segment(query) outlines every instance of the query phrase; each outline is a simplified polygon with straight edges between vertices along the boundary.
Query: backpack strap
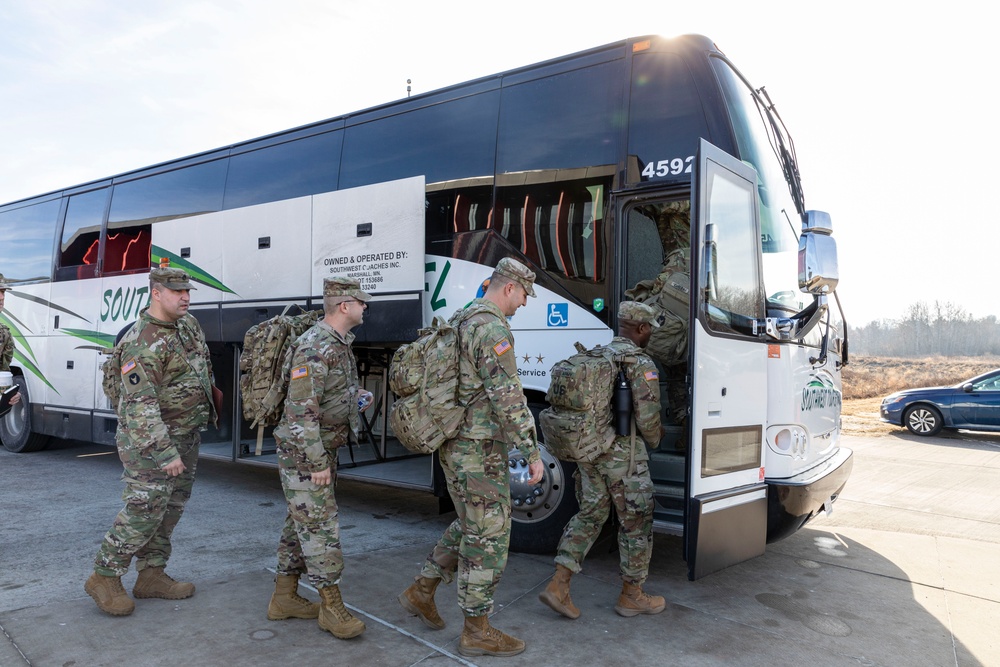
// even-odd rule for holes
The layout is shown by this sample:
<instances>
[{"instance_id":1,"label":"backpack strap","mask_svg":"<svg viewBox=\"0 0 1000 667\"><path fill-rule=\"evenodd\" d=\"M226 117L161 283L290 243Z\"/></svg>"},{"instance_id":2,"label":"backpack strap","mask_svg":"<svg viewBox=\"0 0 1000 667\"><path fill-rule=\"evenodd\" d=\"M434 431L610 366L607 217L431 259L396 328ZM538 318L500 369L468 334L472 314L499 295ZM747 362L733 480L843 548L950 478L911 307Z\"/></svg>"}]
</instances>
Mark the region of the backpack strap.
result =
<instances>
[{"instance_id":1,"label":"backpack strap","mask_svg":"<svg viewBox=\"0 0 1000 667\"><path fill-rule=\"evenodd\" d=\"M636 423L634 415L633 416L630 427L630 453L629 460L628 477L632 477L635 473L634 455L636 444Z\"/></svg>"}]
</instances>

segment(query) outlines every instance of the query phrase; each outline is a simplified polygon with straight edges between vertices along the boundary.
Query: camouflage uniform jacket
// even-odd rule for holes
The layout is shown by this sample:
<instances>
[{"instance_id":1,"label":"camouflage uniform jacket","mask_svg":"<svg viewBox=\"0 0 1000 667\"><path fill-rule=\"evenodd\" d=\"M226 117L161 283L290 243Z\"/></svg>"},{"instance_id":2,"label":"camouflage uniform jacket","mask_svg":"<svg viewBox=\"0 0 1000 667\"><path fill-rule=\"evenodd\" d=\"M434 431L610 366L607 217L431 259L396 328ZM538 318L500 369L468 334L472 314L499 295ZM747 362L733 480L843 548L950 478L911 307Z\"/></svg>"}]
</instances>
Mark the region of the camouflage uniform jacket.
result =
<instances>
[{"instance_id":1,"label":"camouflage uniform jacket","mask_svg":"<svg viewBox=\"0 0 1000 667\"><path fill-rule=\"evenodd\" d=\"M455 313L451 320L452 325L459 327L460 349L460 371L459 402L468 408L458 438L470 440L492 439L505 441L509 447L515 447L530 463L540 460L533 417L528 407L517 371L513 337L506 318L498 307L487 299L478 299L463 310Z\"/></svg>"},{"instance_id":2,"label":"camouflage uniform jacket","mask_svg":"<svg viewBox=\"0 0 1000 667\"><path fill-rule=\"evenodd\" d=\"M275 430L280 465L284 468L297 470L301 473L315 473L329 468L336 460L336 449L346 444L351 433L356 433L360 426L357 397L360 385L356 362L351 347L354 337L353 332L343 335L324 321L320 321L292 343L287 353L285 370L290 375L282 419Z\"/></svg>"},{"instance_id":3,"label":"camouflage uniform jacket","mask_svg":"<svg viewBox=\"0 0 1000 667\"><path fill-rule=\"evenodd\" d=\"M661 440L660 399L658 372L651 358L639 347L625 337L615 337L607 346L618 354L633 356L637 359L636 363L623 364L624 370L632 390L633 413L638 433L649 447L656 448ZM635 460L646 460L648 456L644 448L637 448ZM631 439L629 435L615 438L625 444Z\"/></svg>"},{"instance_id":4,"label":"camouflage uniform jacket","mask_svg":"<svg viewBox=\"0 0 1000 667\"><path fill-rule=\"evenodd\" d=\"M147 450L160 468L180 455L169 436L183 436L206 428L208 423L217 419L212 399L211 362L203 331L194 316L185 315L175 322L162 321L152 317L147 308L142 311L136 324L121 339L121 358L122 396L118 407L119 435Z\"/></svg>"},{"instance_id":5,"label":"camouflage uniform jacket","mask_svg":"<svg viewBox=\"0 0 1000 667\"><path fill-rule=\"evenodd\" d=\"M0 371L10 371L10 365L13 357L14 347L14 340L9 328L0 323Z\"/></svg>"}]
</instances>

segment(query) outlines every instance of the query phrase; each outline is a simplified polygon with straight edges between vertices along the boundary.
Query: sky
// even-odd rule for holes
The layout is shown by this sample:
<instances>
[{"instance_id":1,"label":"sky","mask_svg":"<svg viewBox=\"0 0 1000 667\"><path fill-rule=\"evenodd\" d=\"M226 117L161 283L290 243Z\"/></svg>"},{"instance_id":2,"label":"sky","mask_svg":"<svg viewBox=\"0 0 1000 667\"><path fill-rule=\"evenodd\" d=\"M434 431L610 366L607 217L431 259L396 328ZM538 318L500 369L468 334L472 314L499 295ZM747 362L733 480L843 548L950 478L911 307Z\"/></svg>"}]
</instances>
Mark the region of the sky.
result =
<instances>
[{"instance_id":1,"label":"sky","mask_svg":"<svg viewBox=\"0 0 1000 667\"><path fill-rule=\"evenodd\" d=\"M1000 140L987 73L995 59L993 26L984 4L958 0L921 9L910 3L716 0L698 3L665 0L637 3L503 0L499 2L370 0L147 0L139 3L104 0L3 0L0 11L0 204L268 134L405 97L408 78L415 94L634 36L700 33L713 39L755 86L765 85L795 141L808 208L830 212L839 249L840 299L850 325L903 318L913 303L948 303L977 318L1000 314L1000 292L996 275L997 233L990 157L1000 154Z\"/></svg>"}]
</instances>

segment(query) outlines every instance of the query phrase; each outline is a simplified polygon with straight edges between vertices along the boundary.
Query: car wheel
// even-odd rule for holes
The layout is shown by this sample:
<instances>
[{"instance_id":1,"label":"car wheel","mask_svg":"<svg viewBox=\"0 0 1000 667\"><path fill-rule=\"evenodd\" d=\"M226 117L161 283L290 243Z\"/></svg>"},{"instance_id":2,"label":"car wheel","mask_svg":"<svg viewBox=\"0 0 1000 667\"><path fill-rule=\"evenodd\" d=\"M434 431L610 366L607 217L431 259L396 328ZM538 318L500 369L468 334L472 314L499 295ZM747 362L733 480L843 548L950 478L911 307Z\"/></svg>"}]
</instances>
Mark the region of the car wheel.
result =
<instances>
[{"instance_id":1,"label":"car wheel","mask_svg":"<svg viewBox=\"0 0 1000 667\"><path fill-rule=\"evenodd\" d=\"M918 404L907 408L903 416L903 421L909 431L914 434L922 436L933 436L939 433L943 426L943 419L940 411L932 406L922 404Z\"/></svg>"}]
</instances>

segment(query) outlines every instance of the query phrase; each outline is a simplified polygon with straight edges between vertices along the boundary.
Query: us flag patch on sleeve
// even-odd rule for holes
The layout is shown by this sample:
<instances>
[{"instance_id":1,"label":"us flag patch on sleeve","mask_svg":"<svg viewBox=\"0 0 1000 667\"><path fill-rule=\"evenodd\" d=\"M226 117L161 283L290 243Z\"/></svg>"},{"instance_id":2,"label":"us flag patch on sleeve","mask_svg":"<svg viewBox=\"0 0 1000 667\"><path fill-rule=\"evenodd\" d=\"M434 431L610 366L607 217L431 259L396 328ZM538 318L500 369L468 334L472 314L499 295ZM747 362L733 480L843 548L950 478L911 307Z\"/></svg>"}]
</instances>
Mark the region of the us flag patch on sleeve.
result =
<instances>
[{"instance_id":1,"label":"us flag patch on sleeve","mask_svg":"<svg viewBox=\"0 0 1000 667\"><path fill-rule=\"evenodd\" d=\"M308 366L301 366L291 369L291 380L301 379L308 377Z\"/></svg>"},{"instance_id":2,"label":"us flag patch on sleeve","mask_svg":"<svg viewBox=\"0 0 1000 667\"><path fill-rule=\"evenodd\" d=\"M497 343L493 348L496 355L500 356L506 353L512 349L512 346L508 339L504 338L504 339Z\"/></svg>"},{"instance_id":3,"label":"us flag patch on sleeve","mask_svg":"<svg viewBox=\"0 0 1000 667\"><path fill-rule=\"evenodd\" d=\"M645 372L644 376L647 381L650 381L658 379L658 375L657 371L653 370L648 370L650 371Z\"/></svg>"},{"instance_id":4,"label":"us flag patch on sleeve","mask_svg":"<svg viewBox=\"0 0 1000 667\"><path fill-rule=\"evenodd\" d=\"M136 362L133 358L128 361L121 368L121 374L125 375L129 373L136 368Z\"/></svg>"}]
</instances>

